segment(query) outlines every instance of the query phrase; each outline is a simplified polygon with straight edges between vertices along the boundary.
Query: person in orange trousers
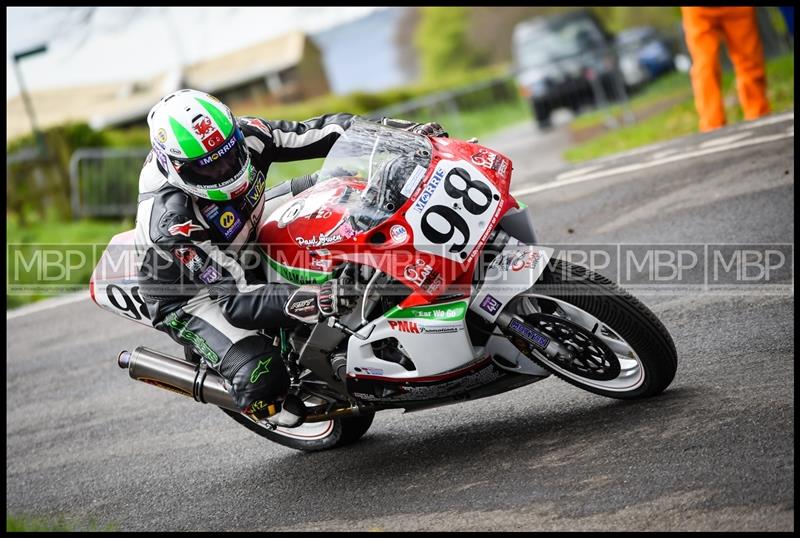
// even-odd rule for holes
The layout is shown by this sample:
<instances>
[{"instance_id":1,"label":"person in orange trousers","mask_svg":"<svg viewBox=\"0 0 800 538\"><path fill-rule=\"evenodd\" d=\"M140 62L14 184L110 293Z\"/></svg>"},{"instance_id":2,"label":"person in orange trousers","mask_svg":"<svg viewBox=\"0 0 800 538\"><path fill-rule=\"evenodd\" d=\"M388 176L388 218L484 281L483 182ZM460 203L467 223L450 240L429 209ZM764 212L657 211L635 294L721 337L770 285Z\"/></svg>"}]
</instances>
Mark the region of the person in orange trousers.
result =
<instances>
[{"instance_id":1,"label":"person in orange trousers","mask_svg":"<svg viewBox=\"0 0 800 538\"><path fill-rule=\"evenodd\" d=\"M766 93L766 79L763 49L758 30L755 7L681 7L684 31L687 45L692 59L691 78L701 133L721 127L726 124L721 85L721 68L719 58L720 37L724 38L735 71L737 92L746 120L754 119L769 113L770 108Z\"/></svg>"}]
</instances>

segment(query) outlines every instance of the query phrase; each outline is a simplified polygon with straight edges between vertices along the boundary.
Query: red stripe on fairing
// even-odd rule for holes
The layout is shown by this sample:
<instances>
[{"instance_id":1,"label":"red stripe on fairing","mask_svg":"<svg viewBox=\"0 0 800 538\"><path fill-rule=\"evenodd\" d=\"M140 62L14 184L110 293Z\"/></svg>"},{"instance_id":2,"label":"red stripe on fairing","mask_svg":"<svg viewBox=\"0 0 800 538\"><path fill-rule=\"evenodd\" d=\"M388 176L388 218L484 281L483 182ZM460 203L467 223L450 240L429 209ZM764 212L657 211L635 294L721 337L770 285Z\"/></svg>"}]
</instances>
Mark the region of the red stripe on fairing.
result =
<instances>
[{"instance_id":1,"label":"red stripe on fairing","mask_svg":"<svg viewBox=\"0 0 800 538\"><path fill-rule=\"evenodd\" d=\"M219 147L224 143L224 138L219 130L215 130L208 136L202 140L202 144L203 144L206 150L210 151Z\"/></svg>"},{"instance_id":2,"label":"red stripe on fairing","mask_svg":"<svg viewBox=\"0 0 800 538\"><path fill-rule=\"evenodd\" d=\"M479 369L491 361L492 356L488 356L479 362L459 370L439 375L416 378L396 378L380 376L356 374L352 376L357 379L370 380L376 380L400 383L418 383L425 382L442 381L453 378L463 376L471 370Z\"/></svg>"}]
</instances>

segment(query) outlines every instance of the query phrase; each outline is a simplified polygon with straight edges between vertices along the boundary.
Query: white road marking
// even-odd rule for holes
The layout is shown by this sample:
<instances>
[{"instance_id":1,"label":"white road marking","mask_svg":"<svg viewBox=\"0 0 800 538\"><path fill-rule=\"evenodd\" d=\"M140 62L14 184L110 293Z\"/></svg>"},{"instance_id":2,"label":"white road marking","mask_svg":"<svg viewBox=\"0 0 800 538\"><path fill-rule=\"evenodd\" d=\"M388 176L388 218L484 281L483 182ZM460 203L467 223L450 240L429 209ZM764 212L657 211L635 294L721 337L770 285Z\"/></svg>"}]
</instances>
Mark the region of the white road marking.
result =
<instances>
[{"instance_id":1,"label":"white road marking","mask_svg":"<svg viewBox=\"0 0 800 538\"><path fill-rule=\"evenodd\" d=\"M596 170L597 170L603 167L598 165L599 166L593 166L581 168L576 170L572 170L559 174L556 178L556 180L563 180L583 175Z\"/></svg>"},{"instance_id":2,"label":"white road marking","mask_svg":"<svg viewBox=\"0 0 800 538\"><path fill-rule=\"evenodd\" d=\"M755 120L744 122L736 127L738 129L748 129L783 122L794 118L794 111L786 113Z\"/></svg>"},{"instance_id":3,"label":"white road marking","mask_svg":"<svg viewBox=\"0 0 800 538\"><path fill-rule=\"evenodd\" d=\"M715 138L705 141L698 147L702 148L718 146L729 144L742 139L750 136L754 132L750 131L745 131L740 133L724 137Z\"/></svg>"},{"instance_id":4,"label":"white road marking","mask_svg":"<svg viewBox=\"0 0 800 538\"><path fill-rule=\"evenodd\" d=\"M649 152L667 145L673 142L673 140L669 140L659 143L655 144L651 146L647 146L626 151L622 153L617 154L610 157L615 160L619 158L625 158L642 154Z\"/></svg>"},{"instance_id":5,"label":"white road marking","mask_svg":"<svg viewBox=\"0 0 800 538\"><path fill-rule=\"evenodd\" d=\"M13 309L7 312L7 321L16 318L78 302L91 299L88 290L82 291L50 299L43 300L32 304Z\"/></svg>"},{"instance_id":6,"label":"white road marking","mask_svg":"<svg viewBox=\"0 0 800 538\"><path fill-rule=\"evenodd\" d=\"M678 148L670 148L672 149L668 149L654 153L651 158L654 159L660 159L673 154L677 153L679 150Z\"/></svg>"},{"instance_id":7,"label":"white road marking","mask_svg":"<svg viewBox=\"0 0 800 538\"><path fill-rule=\"evenodd\" d=\"M793 129L791 133L768 135L744 140L723 146L719 146L687 152L647 162L634 163L570 179L556 181L512 191L511 194L516 197L540 192L596 179L618 175L654 167L664 164L693 158L754 145L771 142L788 138L793 138Z\"/></svg>"}]
</instances>

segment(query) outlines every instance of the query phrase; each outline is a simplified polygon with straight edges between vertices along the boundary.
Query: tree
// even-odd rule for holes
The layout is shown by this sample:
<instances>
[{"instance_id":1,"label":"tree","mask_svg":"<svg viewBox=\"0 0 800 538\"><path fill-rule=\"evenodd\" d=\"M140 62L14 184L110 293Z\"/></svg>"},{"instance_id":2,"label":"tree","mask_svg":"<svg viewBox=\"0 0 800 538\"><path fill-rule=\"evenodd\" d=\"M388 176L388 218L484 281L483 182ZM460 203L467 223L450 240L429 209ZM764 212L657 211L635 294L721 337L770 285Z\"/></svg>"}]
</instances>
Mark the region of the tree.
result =
<instances>
[{"instance_id":1,"label":"tree","mask_svg":"<svg viewBox=\"0 0 800 538\"><path fill-rule=\"evenodd\" d=\"M534 17L565 10L562 8L558 8L534 6L515 6L511 7L484 6L470 8L470 22L469 41L486 56L486 64L508 63L511 59L511 48L512 36L515 26L519 23Z\"/></svg>"},{"instance_id":2,"label":"tree","mask_svg":"<svg viewBox=\"0 0 800 538\"><path fill-rule=\"evenodd\" d=\"M610 32L615 33L630 27L648 25L656 27L669 33L674 32L675 26L681 22L680 7L597 7L592 8Z\"/></svg>"},{"instance_id":3,"label":"tree","mask_svg":"<svg viewBox=\"0 0 800 538\"><path fill-rule=\"evenodd\" d=\"M415 44L419 52L423 80L429 82L447 74L452 74L464 72L482 63L482 56L471 43L468 38L468 32L470 23L467 8L461 7L426 7L421 9L420 20L415 36Z\"/></svg>"}]
</instances>

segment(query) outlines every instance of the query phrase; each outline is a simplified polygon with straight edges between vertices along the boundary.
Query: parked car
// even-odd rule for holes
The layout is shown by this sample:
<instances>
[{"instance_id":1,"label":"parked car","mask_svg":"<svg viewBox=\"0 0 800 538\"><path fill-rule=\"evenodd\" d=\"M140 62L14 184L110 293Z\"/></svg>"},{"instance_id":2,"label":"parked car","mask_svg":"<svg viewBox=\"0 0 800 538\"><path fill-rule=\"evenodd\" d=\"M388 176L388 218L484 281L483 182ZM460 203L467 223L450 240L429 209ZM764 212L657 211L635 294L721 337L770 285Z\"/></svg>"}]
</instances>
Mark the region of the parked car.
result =
<instances>
[{"instance_id":1,"label":"parked car","mask_svg":"<svg viewBox=\"0 0 800 538\"><path fill-rule=\"evenodd\" d=\"M621 69L626 86L630 89L636 89L670 71L675 68L674 50L669 40L665 37L655 28L648 26L642 26L627 29L616 35L615 45Z\"/></svg>"},{"instance_id":2,"label":"parked car","mask_svg":"<svg viewBox=\"0 0 800 538\"><path fill-rule=\"evenodd\" d=\"M554 110L565 107L577 112L588 105L593 105L602 100L613 100L622 96L622 84L612 38L593 13L587 10L577 10L553 16L543 17L521 22L515 27L512 37L512 54L515 73L520 92L530 102L536 122L542 129L551 126L551 115Z\"/></svg>"}]
</instances>

